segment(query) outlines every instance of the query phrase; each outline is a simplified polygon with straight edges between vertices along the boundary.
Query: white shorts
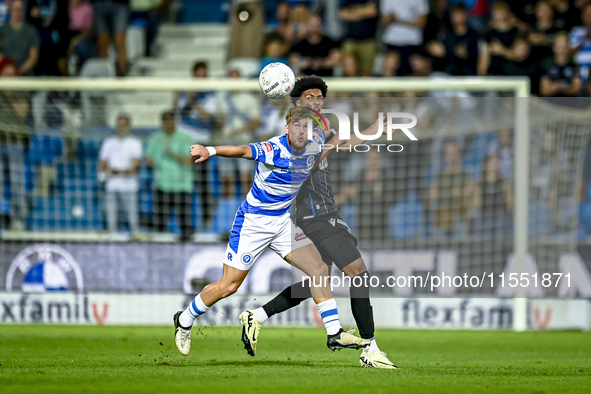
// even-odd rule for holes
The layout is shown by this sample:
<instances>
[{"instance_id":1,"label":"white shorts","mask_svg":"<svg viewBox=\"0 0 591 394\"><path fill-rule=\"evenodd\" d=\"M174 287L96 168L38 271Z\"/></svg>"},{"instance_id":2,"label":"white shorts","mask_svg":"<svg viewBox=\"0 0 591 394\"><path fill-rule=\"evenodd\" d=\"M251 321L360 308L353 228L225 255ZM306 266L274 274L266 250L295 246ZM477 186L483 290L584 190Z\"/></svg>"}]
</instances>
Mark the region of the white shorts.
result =
<instances>
[{"instance_id":1,"label":"white shorts","mask_svg":"<svg viewBox=\"0 0 591 394\"><path fill-rule=\"evenodd\" d=\"M310 239L304 235L303 231L292 222L289 212L279 216L272 216L248 213L244 213L241 206L236 214L225 256L224 264L239 270L248 271L267 246L283 258L293 251L313 243Z\"/></svg>"}]
</instances>

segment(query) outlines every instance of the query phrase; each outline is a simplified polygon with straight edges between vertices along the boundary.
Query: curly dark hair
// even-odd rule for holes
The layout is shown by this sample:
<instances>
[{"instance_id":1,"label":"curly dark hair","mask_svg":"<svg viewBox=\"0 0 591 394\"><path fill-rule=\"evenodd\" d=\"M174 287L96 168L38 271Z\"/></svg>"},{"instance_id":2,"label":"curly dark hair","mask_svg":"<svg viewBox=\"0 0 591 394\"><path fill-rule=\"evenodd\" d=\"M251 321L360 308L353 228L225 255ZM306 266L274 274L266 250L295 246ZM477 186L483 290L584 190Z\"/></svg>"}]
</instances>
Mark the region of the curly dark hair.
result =
<instances>
[{"instance_id":1,"label":"curly dark hair","mask_svg":"<svg viewBox=\"0 0 591 394\"><path fill-rule=\"evenodd\" d=\"M322 93L323 97L326 97L328 90L328 88L325 82L322 78L315 75L311 75L300 78L296 81L293 89L290 95L293 100L299 99L304 92L310 89L319 89Z\"/></svg>"}]
</instances>

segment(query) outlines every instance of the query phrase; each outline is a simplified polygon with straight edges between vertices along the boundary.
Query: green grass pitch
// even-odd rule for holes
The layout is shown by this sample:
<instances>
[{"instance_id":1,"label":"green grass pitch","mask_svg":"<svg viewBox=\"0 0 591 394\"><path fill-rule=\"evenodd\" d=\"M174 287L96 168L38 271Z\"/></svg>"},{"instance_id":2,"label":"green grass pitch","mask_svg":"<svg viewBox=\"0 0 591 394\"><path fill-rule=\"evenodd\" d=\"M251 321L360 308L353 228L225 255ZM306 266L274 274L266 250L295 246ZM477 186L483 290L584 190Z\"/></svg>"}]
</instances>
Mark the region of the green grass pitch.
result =
<instances>
[{"instance_id":1,"label":"green grass pitch","mask_svg":"<svg viewBox=\"0 0 591 394\"><path fill-rule=\"evenodd\" d=\"M591 393L591 333L571 332L542 332L522 333L482 331L427 331L377 330L378 344L401 369L396 371L359 368L359 351L347 350L332 352L326 348L324 329L264 328L259 338L258 353L254 358L247 355L242 346L239 327L194 327L192 354L186 358L178 354L173 342L172 327L24 326L0 326L0 393L78 393L93 392L207 394L238 393L394 393L428 393L437 392L460 393L482 392L487 393Z\"/></svg>"}]
</instances>

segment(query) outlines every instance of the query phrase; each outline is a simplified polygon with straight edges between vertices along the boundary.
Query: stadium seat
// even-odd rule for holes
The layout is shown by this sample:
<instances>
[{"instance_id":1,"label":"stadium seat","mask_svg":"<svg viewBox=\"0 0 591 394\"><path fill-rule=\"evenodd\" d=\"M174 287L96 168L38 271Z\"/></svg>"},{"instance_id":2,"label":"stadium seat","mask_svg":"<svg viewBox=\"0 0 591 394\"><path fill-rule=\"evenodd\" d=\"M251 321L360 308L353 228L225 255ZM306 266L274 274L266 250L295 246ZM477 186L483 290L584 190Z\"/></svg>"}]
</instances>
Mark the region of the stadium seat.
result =
<instances>
[{"instance_id":1,"label":"stadium seat","mask_svg":"<svg viewBox=\"0 0 591 394\"><path fill-rule=\"evenodd\" d=\"M213 223L213 232L218 233L227 233L231 231L233 221L237 210L242 202L241 199L231 199L225 199L219 200L216 206L214 214Z\"/></svg>"},{"instance_id":2,"label":"stadium seat","mask_svg":"<svg viewBox=\"0 0 591 394\"><path fill-rule=\"evenodd\" d=\"M224 7L225 3L218 0L182 0L182 7L177 16L177 21L180 23L194 24L195 23L227 23L228 19L227 12Z\"/></svg>"},{"instance_id":3,"label":"stadium seat","mask_svg":"<svg viewBox=\"0 0 591 394\"><path fill-rule=\"evenodd\" d=\"M32 203L32 210L28 222L31 229L35 231L62 230L100 230L104 228L104 224L101 211L97 208L93 199L57 197L59 198L33 198Z\"/></svg>"},{"instance_id":4,"label":"stadium seat","mask_svg":"<svg viewBox=\"0 0 591 394\"><path fill-rule=\"evenodd\" d=\"M10 202L6 199L4 197L0 196L0 215L10 215L11 213L11 207Z\"/></svg>"},{"instance_id":5,"label":"stadium seat","mask_svg":"<svg viewBox=\"0 0 591 394\"><path fill-rule=\"evenodd\" d=\"M137 24L132 24L127 28L126 35L126 44L128 61L132 63L143 57L145 52L145 29Z\"/></svg>"},{"instance_id":6,"label":"stadium seat","mask_svg":"<svg viewBox=\"0 0 591 394\"><path fill-rule=\"evenodd\" d=\"M115 66L113 60L93 58L86 61L82 67L79 77L84 78L112 78L116 76ZM92 113L93 109L92 104L92 98L104 98L105 94L104 91L84 91L81 93L82 109L85 122L90 122L93 120Z\"/></svg>"},{"instance_id":7,"label":"stadium seat","mask_svg":"<svg viewBox=\"0 0 591 394\"><path fill-rule=\"evenodd\" d=\"M474 138L470 147L464 155L463 160L464 158L463 164L466 171L471 175L473 179L478 180L481 178L482 166L487 154L488 144L496 138L494 133L486 133L474 136Z\"/></svg>"},{"instance_id":8,"label":"stadium seat","mask_svg":"<svg viewBox=\"0 0 591 394\"><path fill-rule=\"evenodd\" d=\"M540 200L535 200L530 202L529 207L529 221L528 219L529 234L531 238L539 238L549 234L551 230L551 216L552 218L551 210L547 202Z\"/></svg>"},{"instance_id":9,"label":"stadium seat","mask_svg":"<svg viewBox=\"0 0 591 394\"><path fill-rule=\"evenodd\" d=\"M580 205L579 210L579 217L581 233L580 235L583 237L591 235L591 199L588 199Z\"/></svg>"},{"instance_id":10,"label":"stadium seat","mask_svg":"<svg viewBox=\"0 0 591 394\"><path fill-rule=\"evenodd\" d=\"M203 225L202 208L200 199L198 194L194 192L192 203L192 212L191 219L194 230L203 230Z\"/></svg>"},{"instance_id":11,"label":"stadium seat","mask_svg":"<svg viewBox=\"0 0 591 394\"><path fill-rule=\"evenodd\" d=\"M393 239L406 239L423 234L425 233L424 224L424 216L422 207L420 203L417 199L409 199L396 204L389 210L389 219L391 235Z\"/></svg>"},{"instance_id":12,"label":"stadium seat","mask_svg":"<svg viewBox=\"0 0 591 394\"><path fill-rule=\"evenodd\" d=\"M260 71L261 62L260 59L245 57L231 59L226 66L226 70L229 71L234 69L238 70L243 78L251 78L256 77Z\"/></svg>"},{"instance_id":13,"label":"stadium seat","mask_svg":"<svg viewBox=\"0 0 591 394\"><path fill-rule=\"evenodd\" d=\"M29 148L27 153L26 160L29 164L35 165L46 164L51 164L55 158L61 156L63 151L63 143L61 138L55 136L45 135L33 135L29 143Z\"/></svg>"}]
</instances>

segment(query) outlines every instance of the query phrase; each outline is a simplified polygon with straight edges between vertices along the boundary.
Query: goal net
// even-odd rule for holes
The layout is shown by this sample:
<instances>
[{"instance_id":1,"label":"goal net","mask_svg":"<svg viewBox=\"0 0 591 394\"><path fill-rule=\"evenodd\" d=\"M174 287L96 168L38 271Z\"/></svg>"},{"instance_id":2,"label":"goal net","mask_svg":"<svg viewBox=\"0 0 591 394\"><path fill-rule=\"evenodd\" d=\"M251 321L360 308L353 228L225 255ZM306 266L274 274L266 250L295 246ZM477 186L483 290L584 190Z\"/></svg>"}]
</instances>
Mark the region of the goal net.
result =
<instances>
[{"instance_id":1,"label":"goal net","mask_svg":"<svg viewBox=\"0 0 591 394\"><path fill-rule=\"evenodd\" d=\"M191 165L188 148L191 144L244 144L282 134L289 100L269 100L260 93L256 81L223 79L199 80L130 79L120 80L86 80L16 79L0 81L0 292L63 290L120 294L175 293L194 294L221 275L221 263L236 210L253 180L253 163L215 157L201 165ZM590 100L528 98L528 81L521 79L449 79L327 79L329 90L323 114L340 133L344 127L335 110L350 119L351 135L370 126L382 115L394 132L328 155L331 184L341 217L355 236L369 271L381 284L372 290L372 297L438 297L571 298L591 296L590 263L578 242L590 233L584 218L587 194L583 168L591 131ZM240 290L241 294L272 294L293 282L288 265L271 253L264 253ZM516 303L513 325L520 330L526 327L524 304ZM349 290L336 286L335 293L346 296Z\"/></svg>"}]
</instances>

